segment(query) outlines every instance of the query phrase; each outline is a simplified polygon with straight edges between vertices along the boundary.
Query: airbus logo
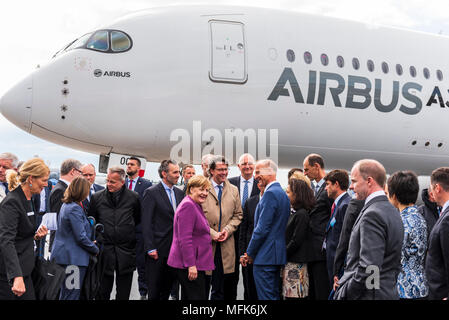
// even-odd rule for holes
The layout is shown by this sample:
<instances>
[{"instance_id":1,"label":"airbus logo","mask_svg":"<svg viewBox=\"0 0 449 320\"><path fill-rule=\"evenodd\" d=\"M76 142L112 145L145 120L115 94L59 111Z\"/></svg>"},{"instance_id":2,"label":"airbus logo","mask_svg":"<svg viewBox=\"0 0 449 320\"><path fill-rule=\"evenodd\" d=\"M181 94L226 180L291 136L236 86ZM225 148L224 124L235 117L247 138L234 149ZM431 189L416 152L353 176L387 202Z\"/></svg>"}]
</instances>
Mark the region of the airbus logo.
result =
<instances>
[{"instance_id":1,"label":"airbus logo","mask_svg":"<svg viewBox=\"0 0 449 320\"><path fill-rule=\"evenodd\" d=\"M94 76L97 77L116 77L129 78L131 77L131 73L129 72L111 71L106 71L103 73L101 69L97 69L95 70L94 71Z\"/></svg>"},{"instance_id":2,"label":"airbus logo","mask_svg":"<svg viewBox=\"0 0 449 320\"><path fill-rule=\"evenodd\" d=\"M100 69L96 69L95 71L94 69L94 76L96 77L100 77L102 75L102 71Z\"/></svg>"}]
</instances>

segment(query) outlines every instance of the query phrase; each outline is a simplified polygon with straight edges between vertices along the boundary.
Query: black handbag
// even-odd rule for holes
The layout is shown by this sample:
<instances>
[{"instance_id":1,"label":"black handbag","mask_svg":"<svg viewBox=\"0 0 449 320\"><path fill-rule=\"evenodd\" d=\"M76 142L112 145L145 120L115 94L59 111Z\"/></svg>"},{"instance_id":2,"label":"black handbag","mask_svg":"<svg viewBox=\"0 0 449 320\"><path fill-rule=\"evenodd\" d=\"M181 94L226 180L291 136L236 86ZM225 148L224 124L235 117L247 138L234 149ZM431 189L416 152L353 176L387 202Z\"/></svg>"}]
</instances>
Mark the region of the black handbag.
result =
<instances>
[{"instance_id":1,"label":"black handbag","mask_svg":"<svg viewBox=\"0 0 449 320\"><path fill-rule=\"evenodd\" d=\"M58 300L61 287L65 279L65 268L57 264L42 257L36 256L35 266L31 276L32 277L33 285L35 290L36 300Z\"/></svg>"}]
</instances>

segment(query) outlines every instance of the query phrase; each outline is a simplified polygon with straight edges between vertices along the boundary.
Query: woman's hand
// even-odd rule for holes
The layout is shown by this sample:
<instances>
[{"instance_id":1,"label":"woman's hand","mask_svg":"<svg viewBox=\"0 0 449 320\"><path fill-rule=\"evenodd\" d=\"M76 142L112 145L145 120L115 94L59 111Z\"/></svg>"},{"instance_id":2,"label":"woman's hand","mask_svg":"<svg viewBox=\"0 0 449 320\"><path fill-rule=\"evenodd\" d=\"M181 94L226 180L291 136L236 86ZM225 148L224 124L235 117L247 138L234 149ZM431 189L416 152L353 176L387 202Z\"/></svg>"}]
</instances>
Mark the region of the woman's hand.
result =
<instances>
[{"instance_id":1,"label":"woman's hand","mask_svg":"<svg viewBox=\"0 0 449 320\"><path fill-rule=\"evenodd\" d=\"M188 268L188 279L191 281L196 280L198 275L197 269L196 266L192 266Z\"/></svg>"},{"instance_id":2,"label":"woman's hand","mask_svg":"<svg viewBox=\"0 0 449 320\"><path fill-rule=\"evenodd\" d=\"M14 280L13 285L11 289L14 294L19 297L23 295L26 291L25 285L23 279L23 277L15 277Z\"/></svg>"},{"instance_id":3,"label":"woman's hand","mask_svg":"<svg viewBox=\"0 0 449 320\"><path fill-rule=\"evenodd\" d=\"M48 231L47 227L44 225L42 225L37 231L34 236L35 241L36 240L40 240L41 239L47 235Z\"/></svg>"}]
</instances>

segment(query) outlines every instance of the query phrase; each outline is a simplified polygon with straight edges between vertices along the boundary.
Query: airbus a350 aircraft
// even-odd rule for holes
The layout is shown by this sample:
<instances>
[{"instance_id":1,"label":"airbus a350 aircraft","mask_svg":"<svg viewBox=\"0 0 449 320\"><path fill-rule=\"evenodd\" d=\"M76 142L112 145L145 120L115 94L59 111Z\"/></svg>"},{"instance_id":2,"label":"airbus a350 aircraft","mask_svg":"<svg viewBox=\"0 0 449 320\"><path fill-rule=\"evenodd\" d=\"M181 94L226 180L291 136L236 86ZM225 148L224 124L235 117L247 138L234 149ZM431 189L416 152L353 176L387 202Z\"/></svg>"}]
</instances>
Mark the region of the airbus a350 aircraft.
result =
<instances>
[{"instance_id":1,"label":"airbus a350 aircraft","mask_svg":"<svg viewBox=\"0 0 449 320\"><path fill-rule=\"evenodd\" d=\"M327 168L350 168L355 161L364 158L374 158L383 163L388 171L411 169L421 175L429 175L433 169L448 164L449 156L447 126L449 116L448 63L449 41L447 37L291 12L268 9L227 6L177 6L147 10L130 14L110 24L81 36L58 52L46 65L37 69L3 96L0 103L1 113L21 129L46 140L73 148L103 155L116 154L137 155L153 162L166 158L177 141L169 141L172 131L181 127L192 133L192 121L201 121L202 130L213 128L223 132L227 129L278 129L278 154L279 166L284 167L298 166L307 154L314 152L325 157Z\"/></svg>"}]
</instances>

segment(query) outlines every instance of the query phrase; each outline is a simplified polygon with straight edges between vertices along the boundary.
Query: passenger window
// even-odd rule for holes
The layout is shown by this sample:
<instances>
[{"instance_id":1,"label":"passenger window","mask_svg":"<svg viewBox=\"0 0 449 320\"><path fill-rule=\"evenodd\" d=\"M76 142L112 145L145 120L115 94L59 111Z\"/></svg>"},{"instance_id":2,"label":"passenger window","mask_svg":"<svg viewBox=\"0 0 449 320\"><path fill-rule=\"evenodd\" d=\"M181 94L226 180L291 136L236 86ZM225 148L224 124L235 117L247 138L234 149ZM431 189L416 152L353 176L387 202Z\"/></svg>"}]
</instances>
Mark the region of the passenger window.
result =
<instances>
[{"instance_id":1,"label":"passenger window","mask_svg":"<svg viewBox=\"0 0 449 320\"><path fill-rule=\"evenodd\" d=\"M417 74L416 69L414 66L410 66L410 74L412 77L416 77Z\"/></svg>"},{"instance_id":2,"label":"passenger window","mask_svg":"<svg viewBox=\"0 0 449 320\"><path fill-rule=\"evenodd\" d=\"M304 60L306 63L307 64L311 64L312 60L312 54L309 52L305 52L304 55Z\"/></svg>"},{"instance_id":3,"label":"passenger window","mask_svg":"<svg viewBox=\"0 0 449 320\"><path fill-rule=\"evenodd\" d=\"M424 68L423 70L423 74L426 79L429 79L430 77L430 72L428 68Z\"/></svg>"},{"instance_id":4,"label":"passenger window","mask_svg":"<svg viewBox=\"0 0 449 320\"><path fill-rule=\"evenodd\" d=\"M357 70L360 68L360 63L358 59L359 58L353 58L352 63L354 69Z\"/></svg>"},{"instance_id":5,"label":"passenger window","mask_svg":"<svg viewBox=\"0 0 449 320\"><path fill-rule=\"evenodd\" d=\"M387 74L389 71L389 67L387 63L385 62L383 62L382 65L382 69L383 73Z\"/></svg>"},{"instance_id":6,"label":"passenger window","mask_svg":"<svg viewBox=\"0 0 449 320\"><path fill-rule=\"evenodd\" d=\"M374 62L372 60L368 60L367 62L367 66L369 71L372 72L374 71Z\"/></svg>"},{"instance_id":7,"label":"passenger window","mask_svg":"<svg viewBox=\"0 0 449 320\"><path fill-rule=\"evenodd\" d=\"M403 70L402 65L398 64L396 66L396 71L399 76L401 76L403 74Z\"/></svg>"},{"instance_id":8,"label":"passenger window","mask_svg":"<svg viewBox=\"0 0 449 320\"><path fill-rule=\"evenodd\" d=\"M322 54L321 57L321 61L324 66L327 66L329 62L329 59L327 55L326 54Z\"/></svg>"},{"instance_id":9,"label":"passenger window","mask_svg":"<svg viewBox=\"0 0 449 320\"><path fill-rule=\"evenodd\" d=\"M337 56L337 65L341 68L345 67L344 66L344 58L341 56Z\"/></svg>"},{"instance_id":10,"label":"passenger window","mask_svg":"<svg viewBox=\"0 0 449 320\"><path fill-rule=\"evenodd\" d=\"M286 54L287 56L287 60L290 62L294 62L295 60L295 54L293 50L289 49Z\"/></svg>"},{"instance_id":11,"label":"passenger window","mask_svg":"<svg viewBox=\"0 0 449 320\"><path fill-rule=\"evenodd\" d=\"M108 35L108 31L97 31L90 39L88 42L86 47L89 49L97 50L102 51L108 51L109 47Z\"/></svg>"},{"instance_id":12,"label":"passenger window","mask_svg":"<svg viewBox=\"0 0 449 320\"><path fill-rule=\"evenodd\" d=\"M128 50L131 46L131 41L129 37L125 34L123 32L117 31L111 31L111 45L112 51L117 52L119 52Z\"/></svg>"},{"instance_id":13,"label":"passenger window","mask_svg":"<svg viewBox=\"0 0 449 320\"><path fill-rule=\"evenodd\" d=\"M442 81L443 79L443 74L441 70L437 70L436 74L437 72L437 77L439 81Z\"/></svg>"}]
</instances>

